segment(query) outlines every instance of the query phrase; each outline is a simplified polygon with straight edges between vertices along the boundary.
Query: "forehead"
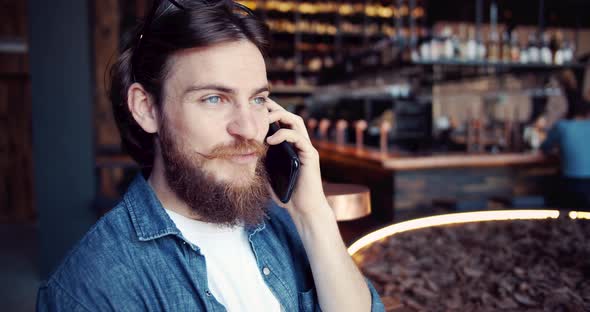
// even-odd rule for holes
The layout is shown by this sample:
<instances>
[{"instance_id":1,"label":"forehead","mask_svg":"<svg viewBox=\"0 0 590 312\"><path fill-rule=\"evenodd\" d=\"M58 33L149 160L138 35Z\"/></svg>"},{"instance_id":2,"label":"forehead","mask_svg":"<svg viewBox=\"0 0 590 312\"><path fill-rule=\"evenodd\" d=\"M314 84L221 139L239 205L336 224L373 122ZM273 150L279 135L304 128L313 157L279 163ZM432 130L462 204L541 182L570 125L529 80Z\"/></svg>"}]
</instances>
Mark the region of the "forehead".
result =
<instances>
[{"instance_id":1,"label":"forehead","mask_svg":"<svg viewBox=\"0 0 590 312\"><path fill-rule=\"evenodd\" d=\"M248 40L237 41L218 44L210 47L189 49L174 54L170 60L168 77L165 88L171 91L179 91L190 85L207 84L220 84L239 91L244 90L249 91L254 88L259 88L267 84L266 70L263 56L257 47Z\"/></svg>"}]
</instances>

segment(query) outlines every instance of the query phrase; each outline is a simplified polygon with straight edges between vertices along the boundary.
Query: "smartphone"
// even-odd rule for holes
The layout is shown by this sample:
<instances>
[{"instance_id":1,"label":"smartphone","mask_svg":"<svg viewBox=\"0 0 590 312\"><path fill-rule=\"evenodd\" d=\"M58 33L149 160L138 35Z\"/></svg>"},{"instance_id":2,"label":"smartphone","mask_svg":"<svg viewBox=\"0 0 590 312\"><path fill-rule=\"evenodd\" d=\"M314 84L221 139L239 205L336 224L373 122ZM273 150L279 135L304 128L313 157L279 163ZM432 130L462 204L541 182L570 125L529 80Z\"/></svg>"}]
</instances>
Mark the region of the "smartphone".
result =
<instances>
[{"instance_id":1,"label":"smartphone","mask_svg":"<svg viewBox=\"0 0 590 312\"><path fill-rule=\"evenodd\" d=\"M300 160L293 145L285 141L276 145L269 145L265 161L265 165L268 175L270 184L274 192L282 203L287 203L290 199L296 184L297 179L300 167ZM281 127L276 123L270 123L267 135L269 137L278 131Z\"/></svg>"}]
</instances>

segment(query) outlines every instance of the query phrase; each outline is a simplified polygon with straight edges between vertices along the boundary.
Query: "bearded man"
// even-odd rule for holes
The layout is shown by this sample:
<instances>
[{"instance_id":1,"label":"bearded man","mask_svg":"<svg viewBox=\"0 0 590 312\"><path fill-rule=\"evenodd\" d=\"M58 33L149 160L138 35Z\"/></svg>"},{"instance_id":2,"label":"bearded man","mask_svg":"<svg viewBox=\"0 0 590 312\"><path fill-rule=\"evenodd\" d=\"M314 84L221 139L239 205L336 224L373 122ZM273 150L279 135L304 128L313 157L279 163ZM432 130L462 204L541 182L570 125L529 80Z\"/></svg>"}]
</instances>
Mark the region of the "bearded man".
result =
<instances>
[{"instance_id":1,"label":"bearded man","mask_svg":"<svg viewBox=\"0 0 590 312\"><path fill-rule=\"evenodd\" d=\"M177 1L155 1L152 11L127 44L112 69L110 97L124 148L140 165L143 173L137 176L120 203L94 225L40 289L37 304L38 311L377 311L384 309L373 287L363 277L347 253L338 230L336 220L323 192L317 151L312 146L302 119L288 112L270 99L263 52L267 42L267 28L245 7L230 0L210 1L203 0ZM279 207L269 186L263 162L267 147L285 141L294 145L301 162L299 177L290 201ZM266 139L269 123L278 122L284 127Z\"/></svg>"}]
</instances>

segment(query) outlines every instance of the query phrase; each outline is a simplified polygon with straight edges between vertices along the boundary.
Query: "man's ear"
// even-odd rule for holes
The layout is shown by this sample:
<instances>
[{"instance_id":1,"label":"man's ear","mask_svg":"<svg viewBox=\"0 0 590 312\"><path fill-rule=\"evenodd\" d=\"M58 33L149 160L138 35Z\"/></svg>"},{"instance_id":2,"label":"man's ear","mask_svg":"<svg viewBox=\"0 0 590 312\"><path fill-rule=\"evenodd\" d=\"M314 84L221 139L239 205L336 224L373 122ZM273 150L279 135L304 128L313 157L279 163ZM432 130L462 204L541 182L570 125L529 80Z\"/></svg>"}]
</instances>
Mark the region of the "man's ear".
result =
<instances>
[{"instance_id":1,"label":"man's ear","mask_svg":"<svg viewBox=\"0 0 590 312\"><path fill-rule=\"evenodd\" d=\"M136 121L143 129L145 131L149 133L155 133L159 130L158 119L158 111L153 99L140 83L133 83L128 90L128 107L133 117Z\"/></svg>"}]
</instances>

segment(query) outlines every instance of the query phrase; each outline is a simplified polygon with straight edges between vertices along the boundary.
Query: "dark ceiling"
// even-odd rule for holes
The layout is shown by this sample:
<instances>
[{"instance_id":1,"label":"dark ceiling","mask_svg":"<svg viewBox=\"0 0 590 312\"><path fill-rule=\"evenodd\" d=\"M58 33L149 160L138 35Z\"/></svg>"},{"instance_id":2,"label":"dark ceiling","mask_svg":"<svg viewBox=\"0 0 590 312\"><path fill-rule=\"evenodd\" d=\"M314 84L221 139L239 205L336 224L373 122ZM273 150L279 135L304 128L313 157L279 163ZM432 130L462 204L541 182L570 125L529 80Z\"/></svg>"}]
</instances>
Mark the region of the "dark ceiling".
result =
<instances>
[{"instance_id":1,"label":"dark ceiling","mask_svg":"<svg viewBox=\"0 0 590 312\"><path fill-rule=\"evenodd\" d=\"M498 7L499 23L513 23L516 25L539 25L539 8L542 2L544 6L543 15L545 26L550 27L556 26L561 27L577 27L590 28L590 0L496 0ZM476 0L427 0L429 21L475 21L475 12ZM483 0L483 23L489 22L491 0Z\"/></svg>"}]
</instances>

